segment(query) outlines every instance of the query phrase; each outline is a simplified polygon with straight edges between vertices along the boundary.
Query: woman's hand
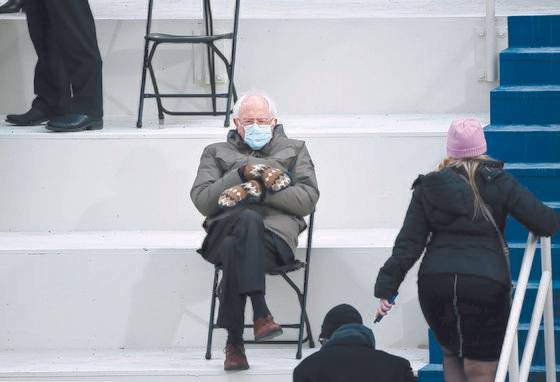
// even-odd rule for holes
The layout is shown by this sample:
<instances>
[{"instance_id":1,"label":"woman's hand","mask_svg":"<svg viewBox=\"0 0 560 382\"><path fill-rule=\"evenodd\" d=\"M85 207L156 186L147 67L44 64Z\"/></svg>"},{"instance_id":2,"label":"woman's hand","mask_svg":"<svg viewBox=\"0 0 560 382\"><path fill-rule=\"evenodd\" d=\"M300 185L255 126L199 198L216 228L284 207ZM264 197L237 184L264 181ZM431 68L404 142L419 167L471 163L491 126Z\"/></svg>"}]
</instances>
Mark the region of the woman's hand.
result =
<instances>
[{"instance_id":1,"label":"woman's hand","mask_svg":"<svg viewBox=\"0 0 560 382\"><path fill-rule=\"evenodd\" d=\"M383 316L387 315L389 311L390 311L394 304L392 304L386 299L380 299L379 306L377 310L377 314Z\"/></svg>"}]
</instances>

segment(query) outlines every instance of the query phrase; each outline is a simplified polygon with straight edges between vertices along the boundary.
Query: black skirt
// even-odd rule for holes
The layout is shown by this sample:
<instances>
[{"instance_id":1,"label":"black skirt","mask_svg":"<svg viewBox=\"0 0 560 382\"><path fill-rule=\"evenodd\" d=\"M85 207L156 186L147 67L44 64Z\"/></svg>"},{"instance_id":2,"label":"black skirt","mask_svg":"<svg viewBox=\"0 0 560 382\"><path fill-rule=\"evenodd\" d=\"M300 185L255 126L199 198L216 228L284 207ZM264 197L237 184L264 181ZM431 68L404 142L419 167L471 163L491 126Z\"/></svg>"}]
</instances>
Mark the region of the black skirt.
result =
<instances>
[{"instance_id":1,"label":"black skirt","mask_svg":"<svg viewBox=\"0 0 560 382\"><path fill-rule=\"evenodd\" d=\"M425 318L438 341L447 351L458 357L481 361L497 361L499 357L507 325L511 303L511 291L503 285L497 282L486 278L461 274L427 274L420 276L418 282L418 289L420 304Z\"/></svg>"}]
</instances>

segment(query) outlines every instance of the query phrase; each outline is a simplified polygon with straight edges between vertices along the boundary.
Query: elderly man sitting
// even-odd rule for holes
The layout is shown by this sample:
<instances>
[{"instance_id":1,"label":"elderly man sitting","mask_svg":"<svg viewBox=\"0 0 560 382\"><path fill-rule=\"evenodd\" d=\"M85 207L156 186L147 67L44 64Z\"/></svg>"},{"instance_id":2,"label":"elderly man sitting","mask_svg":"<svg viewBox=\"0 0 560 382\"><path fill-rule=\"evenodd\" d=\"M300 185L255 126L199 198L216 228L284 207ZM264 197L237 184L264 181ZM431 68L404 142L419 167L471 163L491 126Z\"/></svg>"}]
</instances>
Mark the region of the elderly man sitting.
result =
<instances>
[{"instance_id":1,"label":"elderly man sitting","mask_svg":"<svg viewBox=\"0 0 560 382\"><path fill-rule=\"evenodd\" d=\"M254 315L254 335L256 341L268 340L282 334L282 328L275 323L265 301L265 276L266 272L293 262L299 234L306 228L303 218L314 210L319 194L313 163L304 142L287 138L281 125L277 125L277 114L273 103L267 96L254 93L242 96L234 106L233 116L236 129L229 131L227 141L209 145L204 149L196 178L191 191L191 197L196 207L206 218L203 225L208 233L199 252L209 262L223 266L223 278L219 289L220 305L218 315L218 325L228 330L228 336L226 348L225 370L243 370L249 368L243 345L244 311L247 295L251 299Z\"/></svg>"}]
</instances>

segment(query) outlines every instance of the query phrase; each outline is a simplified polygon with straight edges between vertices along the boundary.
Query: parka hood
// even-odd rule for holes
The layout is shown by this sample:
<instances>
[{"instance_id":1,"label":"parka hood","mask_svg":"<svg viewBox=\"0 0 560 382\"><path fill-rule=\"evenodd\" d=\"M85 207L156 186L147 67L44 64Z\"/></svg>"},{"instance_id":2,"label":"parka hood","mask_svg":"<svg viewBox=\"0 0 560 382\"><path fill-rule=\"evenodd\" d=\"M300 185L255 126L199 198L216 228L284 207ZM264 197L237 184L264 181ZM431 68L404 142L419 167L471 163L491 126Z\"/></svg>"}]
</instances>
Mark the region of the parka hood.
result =
<instances>
[{"instance_id":1,"label":"parka hood","mask_svg":"<svg viewBox=\"0 0 560 382\"><path fill-rule=\"evenodd\" d=\"M458 216L473 216L474 210L474 197L470 187L463 177L467 176L466 172L462 169L452 168L446 168L440 171L433 172L421 178L422 189L425 200L438 209L450 214ZM502 173L503 163L494 161L484 161L477 170L477 176L487 182L491 182L497 176Z\"/></svg>"},{"instance_id":2,"label":"parka hood","mask_svg":"<svg viewBox=\"0 0 560 382\"><path fill-rule=\"evenodd\" d=\"M369 347L375 350L375 339L372 330L361 324L344 324L334 332L332 336L325 344L322 348L328 348L334 346L360 346Z\"/></svg>"}]
</instances>

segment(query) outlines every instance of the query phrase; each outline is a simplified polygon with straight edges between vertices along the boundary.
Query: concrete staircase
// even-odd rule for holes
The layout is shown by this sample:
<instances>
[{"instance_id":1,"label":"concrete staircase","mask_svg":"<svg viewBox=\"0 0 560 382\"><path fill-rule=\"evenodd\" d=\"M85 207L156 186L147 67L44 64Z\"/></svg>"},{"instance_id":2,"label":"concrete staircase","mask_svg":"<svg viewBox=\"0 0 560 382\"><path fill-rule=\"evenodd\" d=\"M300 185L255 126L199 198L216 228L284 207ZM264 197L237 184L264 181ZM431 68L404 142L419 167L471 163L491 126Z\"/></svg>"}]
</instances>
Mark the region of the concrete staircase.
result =
<instances>
[{"instance_id":1,"label":"concrete staircase","mask_svg":"<svg viewBox=\"0 0 560 382\"><path fill-rule=\"evenodd\" d=\"M249 372L229 375L222 370L224 331L217 331L213 361L203 360L209 309L212 269L195 251L203 241L202 218L187 197L203 147L209 143L225 139L227 132L218 119L191 120L188 127L166 121L165 127L149 121L144 129L135 129L133 118L108 120L103 131L72 134L50 134L41 127L15 128L0 124L0 173L4 181L0 191L0 297L2 304L0 339L0 380L17 381L105 380L116 381L289 381L296 362L294 347L252 348L248 351L252 367ZM445 135L449 120L465 115L339 116L281 116L288 136L306 140L315 163L322 194L318 208L310 282L308 311L316 334L327 310L340 301L356 306L369 324L373 318L372 286L376 272L388 257L410 196L409 186L419 171L432 168L443 155ZM415 371L427 364L426 330L417 302L414 276L404 282L398 304L391 316L375 327L378 345L412 360ZM269 304L277 319L288 322L297 317L295 296L277 276L267 279ZM332 171L348 178L360 178L363 184L351 193Z\"/></svg>"},{"instance_id":2,"label":"concrete staircase","mask_svg":"<svg viewBox=\"0 0 560 382\"><path fill-rule=\"evenodd\" d=\"M219 348L211 362L203 360L209 306L212 269L195 252L202 239L201 218L187 196L204 145L226 138L221 119L168 119L158 126L153 102L146 105L144 129L135 128L146 1L91 0L104 64L106 127L103 131L60 135L47 133L43 128L15 128L0 124L0 347L0 381L260 381L290 381L295 362L293 348L249 348L252 369L246 373L224 374ZM446 132L451 119L476 115L486 123L491 83L480 81L484 71L481 6L473 2L450 0L443 2L372 0L318 0L302 1L243 0L236 78L239 89L261 88L269 92L278 104L282 120L290 137L306 140L315 163L321 191L317 215L308 311L316 334L326 311L339 302L353 303L371 324L374 300L372 288L376 272L388 256L410 199L410 185L419 173L431 171L444 156ZM35 57L23 15L0 16L0 52L10 52L0 57L0 115L23 110L30 104ZM417 302L414 267L400 289L399 302L390 316L375 327L378 346L410 359L416 371L427 363L427 329ZM200 60L206 52L170 48L154 63L166 88L207 91ZM200 9L185 1L161 0L155 27L166 32L201 32ZM268 279L270 305L278 319L287 320L297 315L292 294L278 278ZM552 127L534 132L543 146L538 162L559 162L552 139L559 140ZM560 7L543 0L525 0L524 5L541 12L560 11ZM512 7L500 12L498 46L505 45L505 14L521 11ZM226 24L225 1L217 1L218 30ZM179 108L208 106L186 100L170 105ZM360 185L349 192L346 179L359 179ZM215 344L223 345L224 335L218 331ZM514 126L508 136L517 137Z\"/></svg>"},{"instance_id":3,"label":"concrete staircase","mask_svg":"<svg viewBox=\"0 0 560 382\"><path fill-rule=\"evenodd\" d=\"M500 54L501 85L491 92L491 124L486 129L490 155L506 162L506 168L537 196L551 207L560 212L560 16L523 17L509 17L509 47ZM540 257L536 256L521 316L519 330L519 350L523 351L540 276ZM514 281L518 276L528 231L513 219L509 219L505 235L511 246L511 265ZM443 381L441 349L430 332L430 364L419 372L421 382ZM560 265L558 261L560 254L560 235L553 238L553 292L555 321L560 317ZM544 381L544 347L542 327L533 358L530 381ZM560 349L560 326L555 326L557 352Z\"/></svg>"}]
</instances>

